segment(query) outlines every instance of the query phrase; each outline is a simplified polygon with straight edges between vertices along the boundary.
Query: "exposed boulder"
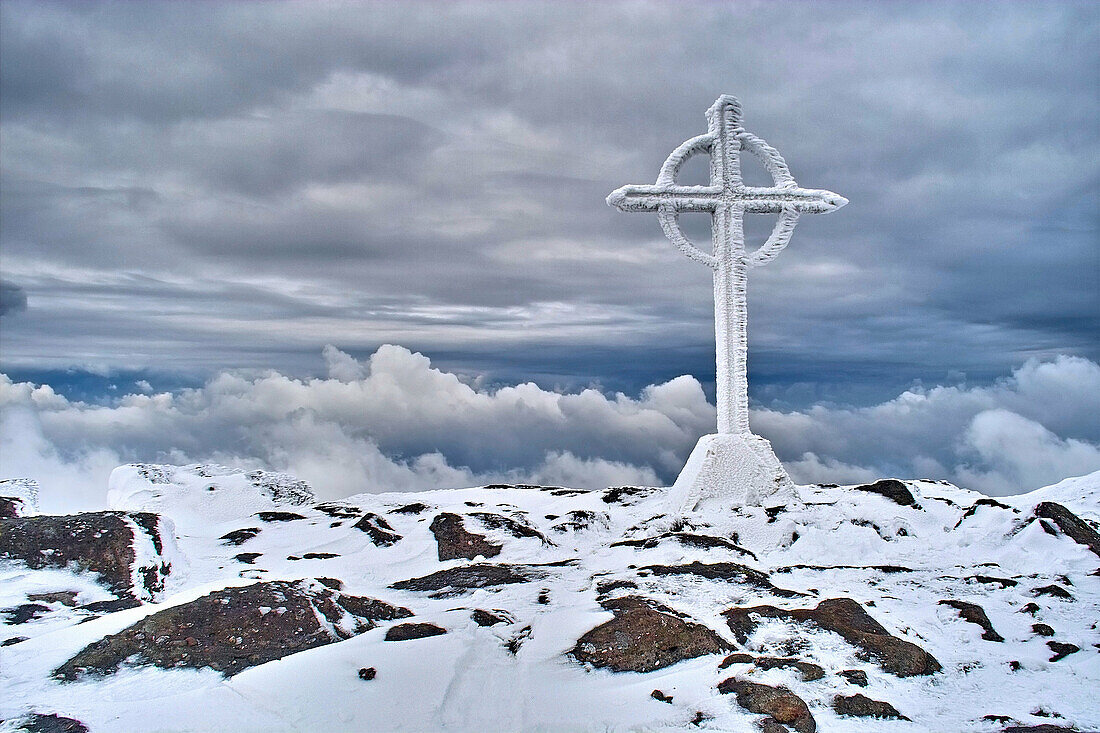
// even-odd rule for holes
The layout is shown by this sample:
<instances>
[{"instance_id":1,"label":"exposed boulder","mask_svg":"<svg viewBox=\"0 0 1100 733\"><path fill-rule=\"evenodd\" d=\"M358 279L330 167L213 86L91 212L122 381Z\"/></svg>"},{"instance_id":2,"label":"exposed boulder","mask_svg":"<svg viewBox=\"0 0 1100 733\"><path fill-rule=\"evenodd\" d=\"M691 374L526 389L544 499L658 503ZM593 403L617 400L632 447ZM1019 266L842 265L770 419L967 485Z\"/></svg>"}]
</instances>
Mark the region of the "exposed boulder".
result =
<instances>
[{"instance_id":1,"label":"exposed boulder","mask_svg":"<svg viewBox=\"0 0 1100 733\"><path fill-rule=\"evenodd\" d=\"M161 667L213 668L228 677L257 665L299 652L345 639L377 626L376 622L412 616L409 610L372 599L341 594L314 580L260 582L247 586L226 588L152 614L120 632L89 645L55 671L55 678L72 681L84 675L105 675L115 672L124 661Z\"/></svg>"},{"instance_id":2,"label":"exposed boulder","mask_svg":"<svg viewBox=\"0 0 1100 733\"><path fill-rule=\"evenodd\" d=\"M773 687L768 685L732 678L719 682L718 689L721 694L735 694L739 705L750 712L768 715L776 721L794 728L799 733L816 733L816 723L804 701L785 687Z\"/></svg>"},{"instance_id":3,"label":"exposed boulder","mask_svg":"<svg viewBox=\"0 0 1100 733\"><path fill-rule=\"evenodd\" d=\"M1003 642L1005 638L995 631L984 609L973 603L956 600L940 600L938 604L949 606L957 610L961 618L982 628L983 632L980 638L994 642Z\"/></svg>"},{"instance_id":4,"label":"exposed boulder","mask_svg":"<svg viewBox=\"0 0 1100 733\"><path fill-rule=\"evenodd\" d=\"M402 536L396 533L393 528L384 518L377 514L369 512L364 515L352 526L366 533L375 545L381 547L388 547L401 540Z\"/></svg>"},{"instance_id":5,"label":"exposed boulder","mask_svg":"<svg viewBox=\"0 0 1100 733\"><path fill-rule=\"evenodd\" d=\"M634 502L628 501L624 501L624 498L637 499L643 498L659 490L651 487L637 487L621 486L607 489L601 498L606 504L617 503L628 505Z\"/></svg>"},{"instance_id":6,"label":"exposed boulder","mask_svg":"<svg viewBox=\"0 0 1100 733\"><path fill-rule=\"evenodd\" d=\"M469 590L507 584L523 583L545 577L546 573L531 565L518 565L478 563L439 571L420 577L397 582L389 586L394 589L432 592L435 598L459 595Z\"/></svg>"},{"instance_id":7,"label":"exposed boulder","mask_svg":"<svg viewBox=\"0 0 1100 733\"><path fill-rule=\"evenodd\" d=\"M417 639L446 634L446 629L431 623L402 623L391 627L387 631L385 637L385 641L400 641Z\"/></svg>"},{"instance_id":8,"label":"exposed boulder","mask_svg":"<svg viewBox=\"0 0 1100 733\"><path fill-rule=\"evenodd\" d=\"M859 603L846 597L823 600L814 609L781 609L770 606L734 608L724 612L728 625L743 644L755 628L757 621L752 617L756 616L814 623L821 628L838 634L860 650L862 656L876 661L883 669L900 677L931 674L941 671L941 666L934 657L913 643L894 637L867 613Z\"/></svg>"},{"instance_id":9,"label":"exposed boulder","mask_svg":"<svg viewBox=\"0 0 1100 733\"><path fill-rule=\"evenodd\" d=\"M915 506L916 502L914 497L905 484L900 481L893 479L884 479L867 485L855 486L855 490L863 491L878 494L902 506Z\"/></svg>"},{"instance_id":10,"label":"exposed boulder","mask_svg":"<svg viewBox=\"0 0 1100 733\"><path fill-rule=\"evenodd\" d=\"M637 596L630 596L603 601L601 605L614 614L614 618L586 632L569 653L579 661L617 672L647 672L663 668L684 660L730 650L728 643L708 627L686 620L670 609L654 602Z\"/></svg>"},{"instance_id":11,"label":"exposed boulder","mask_svg":"<svg viewBox=\"0 0 1100 733\"><path fill-rule=\"evenodd\" d=\"M851 696L837 695L833 701L833 708L841 716L867 717L885 719L891 719L910 720L890 704L882 701L877 701L858 693Z\"/></svg>"},{"instance_id":12,"label":"exposed boulder","mask_svg":"<svg viewBox=\"0 0 1100 733\"><path fill-rule=\"evenodd\" d=\"M1049 625L1042 623L1036 623L1031 626L1032 632L1040 636L1049 637L1054 635L1054 629Z\"/></svg>"},{"instance_id":13,"label":"exposed boulder","mask_svg":"<svg viewBox=\"0 0 1100 733\"><path fill-rule=\"evenodd\" d=\"M672 704L673 700L672 696L667 695L658 689L654 689L649 696L656 700L668 704Z\"/></svg>"},{"instance_id":14,"label":"exposed boulder","mask_svg":"<svg viewBox=\"0 0 1100 733\"><path fill-rule=\"evenodd\" d=\"M32 569L49 568L63 568L71 564L78 570L95 573L100 581L118 595L134 595L149 598L163 589L163 581L170 571L170 562L165 554L165 543L174 544L174 530L158 516L151 513L104 511L67 515L44 515L0 520L0 558L22 560Z\"/></svg>"},{"instance_id":15,"label":"exposed boulder","mask_svg":"<svg viewBox=\"0 0 1100 733\"><path fill-rule=\"evenodd\" d=\"M1053 502L1042 502L1036 506L1035 512L1036 516L1052 520L1064 533L1076 542L1088 547L1096 554L1100 556L1100 533L1083 520L1061 505Z\"/></svg>"},{"instance_id":16,"label":"exposed boulder","mask_svg":"<svg viewBox=\"0 0 1100 733\"><path fill-rule=\"evenodd\" d=\"M658 565L644 566L638 570L660 576L690 574L709 579L738 582L747 584L783 597L791 597L803 595L796 592L778 588L772 584L767 574L744 565L732 562L704 563L696 561L690 563L675 565Z\"/></svg>"},{"instance_id":17,"label":"exposed boulder","mask_svg":"<svg viewBox=\"0 0 1100 733\"><path fill-rule=\"evenodd\" d=\"M824 669L818 665L800 660L795 658L762 656L758 657L743 653L735 653L726 657L720 665L718 669L724 669L736 663L750 663L759 668L766 670L776 668L795 668L801 673L802 680L807 682L822 679L825 674Z\"/></svg>"},{"instance_id":18,"label":"exposed boulder","mask_svg":"<svg viewBox=\"0 0 1100 733\"><path fill-rule=\"evenodd\" d=\"M500 554L502 547L489 541L485 537L466 530L461 516L447 512L436 515L429 528L437 541L437 554L440 561L452 559L474 559L481 556L487 559Z\"/></svg>"}]
</instances>

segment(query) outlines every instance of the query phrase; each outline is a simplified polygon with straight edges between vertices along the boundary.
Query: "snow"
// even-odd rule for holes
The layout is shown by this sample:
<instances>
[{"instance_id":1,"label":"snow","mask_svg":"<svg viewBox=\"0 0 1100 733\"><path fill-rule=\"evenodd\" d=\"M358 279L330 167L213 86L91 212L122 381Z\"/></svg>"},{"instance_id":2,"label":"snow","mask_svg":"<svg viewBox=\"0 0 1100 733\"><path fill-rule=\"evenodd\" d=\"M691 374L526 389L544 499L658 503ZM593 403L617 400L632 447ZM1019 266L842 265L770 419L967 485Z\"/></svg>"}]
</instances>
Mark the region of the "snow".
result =
<instances>
[{"instance_id":1,"label":"snow","mask_svg":"<svg viewBox=\"0 0 1100 733\"><path fill-rule=\"evenodd\" d=\"M1100 517L1100 472L1001 501L1010 507L974 506L983 495L940 482L906 481L918 506L904 506L854 487L796 486L783 508L712 504L674 525L665 511L667 489L641 489L618 494L532 487L479 488L352 496L320 511L301 494L272 489L298 483L210 466L124 466L111 477L112 506L157 511L176 523L178 553L164 593L154 603L89 619L86 613L52 604L50 614L0 632L30 638L0 649L0 718L10 719L30 710L79 718L93 731L501 731L753 730L757 719L715 686L730 675L789 688L808 702L821 731L1000 731L982 715L1008 715L1022 722L1072 724L1083 730L1100 729L1096 690L1100 681L1100 583L1096 555L1063 535L1050 535L1028 518L1039 501L1058 501L1088 520ZM413 610L415 620L447 628L445 635L400 642L383 641L389 622L358 636L254 667L226 680L210 671L125 667L118 674L63 684L50 679L51 671L90 643L165 608L230 585L316 577L339 578L346 594L369 596ZM587 669L565 654L583 633L612 617L596 601L598 581L632 579L639 589L616 592L646 595L709 626L738 647L720 612L734 606L814 607L822 598L851 597L895 635L929 650L945 668L933 676L897 678L858 656L838 635L776 619L762 620L745 646L750 652L797 657L825 667L825 679L805 683L793 669L718 668L721 655L701 657L645 674ZM467 564L464 560L439 561L429 524L441 511L463 515L465 526L504 548L489 562L543 564L541 579L445 597L388 588L392 583ZM81 573L52 570L30 571L14 561L0 561L0 605L22 604L26 593L75 589L81 604L111 596ZM739 562L769 573L775 586L809 594L801 598L778 598L749 585L686 575L656 576L642 567L689 562ZM891 703L913 722L840 718L828 705L834 695L857 693ZM671 529L733 538L756 558L723 548L699 549L668 539L648 548L610 546L619 539L654 537ZM979 603L1006 642L989 642L941 598ZM367 511L381 515L403 539L388 547L377 547L353 523ZM483 524L472 512L490 512L523 521L548 538L518 537ZM1058 662L1030 626L1041 621L1055 628L1054 640L1075 643L1082 650ZM504 612L515 622L481 628L470 618L473 608ZM259 526L260 533L236 547L218 539L228 531ZM849 668L867 671L869 687L853 689L836 673ZM254 514L275 509L300 513L305 519L264 523ZM1031 593L1048 584L1062 585L1076 597L1072 602ZM1015 579L1019 585L1005 588L973 580L977 574ZM232 559L239 552L261 553L253 566ZM416 501L429 507L419 514L393 512ZM291 560L308 552L338 553L335 558ZM674 697L671 705L650 698L654 688ZM1036 618L1019 610L1033 600L1042 607ZM372 681L358 679L362 666L378 669ZM904 565L910 572L885 572L872 565ZM698 711L710 716L698 729L689 723ZM332 516L332 506L345 506L350 517ZM1041 708L1065 719L1035 716ZM586 511L595 519L569 524ZM505 644L522 639L515 655Z\"/></svg>"}]
</instances>

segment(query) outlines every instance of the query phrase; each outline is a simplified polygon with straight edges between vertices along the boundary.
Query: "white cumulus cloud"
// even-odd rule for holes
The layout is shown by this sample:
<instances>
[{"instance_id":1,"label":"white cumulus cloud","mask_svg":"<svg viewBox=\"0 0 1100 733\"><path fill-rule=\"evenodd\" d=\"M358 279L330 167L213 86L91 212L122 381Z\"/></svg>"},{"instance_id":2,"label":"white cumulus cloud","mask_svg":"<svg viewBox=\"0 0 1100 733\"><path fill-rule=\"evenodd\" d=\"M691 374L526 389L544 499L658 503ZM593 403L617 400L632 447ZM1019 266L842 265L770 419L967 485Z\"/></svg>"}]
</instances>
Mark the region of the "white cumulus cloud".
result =
<instances>
[{"instance_id":1,"label":"white cumulus cloud","mask_svg":"<svg viewBox=\"0 0 1100 733\"><path fill-rule=\"evenodd\" d=\"M294 379L273 371L257 377L223 372L199 388L153 394L147 388L100 405L70 400L46 386L0 378L0 477L30 477L41 483L43 510L58 511L102 506L108 472L122 461L186 463L208 461L286 471L308 480L323 499L358 493L463 486L494 482L523 482L595 488L618 484L660 484L672 481L699 435L714 431L714 411L697 380L684 376L645 388L637 397L591 389L565 394L529 383L490 389L432 367L428 357L387 344L361 363L331 345L322 352L329 371L324 378ZM1061 357L1049 362L1030 361L994 385L915 388L881 404L858 408L818 405L802 411L754 410L753 428L770 439L796 481L852 483L888 476L945 478L995 495L1022 491L1100 468L1100 365L1081 358Z\"/></svg>"}]
</instances>

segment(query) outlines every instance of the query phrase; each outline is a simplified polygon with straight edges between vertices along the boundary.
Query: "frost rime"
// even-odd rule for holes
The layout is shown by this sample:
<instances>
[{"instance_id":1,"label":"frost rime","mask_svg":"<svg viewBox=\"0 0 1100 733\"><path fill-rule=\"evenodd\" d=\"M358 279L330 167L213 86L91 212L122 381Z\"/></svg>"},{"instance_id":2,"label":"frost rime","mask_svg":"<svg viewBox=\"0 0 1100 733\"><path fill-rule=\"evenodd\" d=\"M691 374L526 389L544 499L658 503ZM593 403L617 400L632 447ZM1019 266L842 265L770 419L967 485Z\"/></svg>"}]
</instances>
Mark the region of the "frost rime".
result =
<instances>
[{"instance_id":1,"label":"frost rime","mask_svg":"<svg viewBox=\"0 0 1100 733\"><path fill-rule=\"evenodd\" d=\"M791 482L766 440L751 433L748 422L747 375L747 271L768 263L788 244L801 212L826 213L846 205L847 200L831 191L799 188L779 152L743 128L740 102L730 95L721 95L707 111L708 133L686 140L667 157L654 185L626 185L611 193L606 202L624 211L655 211L664 233L686 257L713 269L717 376L717 436L703 436L674 486L670 499L672 511L692 511L703 498L733 496L742 504L755 504L780 490L790 490ZM712 213L712 254L704 253L688 240L679 227L678 216L682 211ZM765 244L751 253L745 251L743 220L744 213L778 213L779 219ZM685 186L676 183L677 174L688 158L706 152L711 158L709 186ZM773 178L773 187L746 187L740 174L740 151L747 150L759 158Z\"/></svg>"}]
</instances>

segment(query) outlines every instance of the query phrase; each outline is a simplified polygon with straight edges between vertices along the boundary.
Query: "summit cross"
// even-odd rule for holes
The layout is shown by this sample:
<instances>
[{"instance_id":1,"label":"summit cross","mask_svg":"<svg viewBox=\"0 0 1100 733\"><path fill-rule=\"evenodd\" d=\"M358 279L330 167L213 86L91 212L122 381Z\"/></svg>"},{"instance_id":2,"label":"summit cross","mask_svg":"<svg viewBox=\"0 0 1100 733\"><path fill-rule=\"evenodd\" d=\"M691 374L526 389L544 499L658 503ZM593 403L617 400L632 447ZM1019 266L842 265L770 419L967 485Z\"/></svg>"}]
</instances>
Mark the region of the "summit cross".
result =
<instances>
[{"instance_id":1,"label":"summit cross","mask_svg":"<svg viewBox=\"0 0 1100 733\"><path fill-rule=\"evenodd\" d=\"M711 496L736 497L743 503L754 503L791 485L767 441L751 433L748 420L747 375L747 270L769 263L788 243L801 213L828 213L845 205L848 200L830 191L799 188L779 152L743 127L740 103L731 95L721 95L707 111L708 132L685 141L669 155L653 185L626 185L609 194L607 204L625 211L655 211L665 235L687 257L713 269L716 355L717 436L703 436L673 488L672 499L680 511L692 510L699 500ZM710 212L712 219L712 253L705 253L688 240L679 227L680 212ZM744 213L777 213L779 218L764 245L752 252L746 252L743 228ZM692 186L677 184L677 174L688 159L703 152L710 155L710 185ZM773 178L773 187L746 186L741 178L740 151L746 150L758 157Z\"/></svg>"}]
</instances>

